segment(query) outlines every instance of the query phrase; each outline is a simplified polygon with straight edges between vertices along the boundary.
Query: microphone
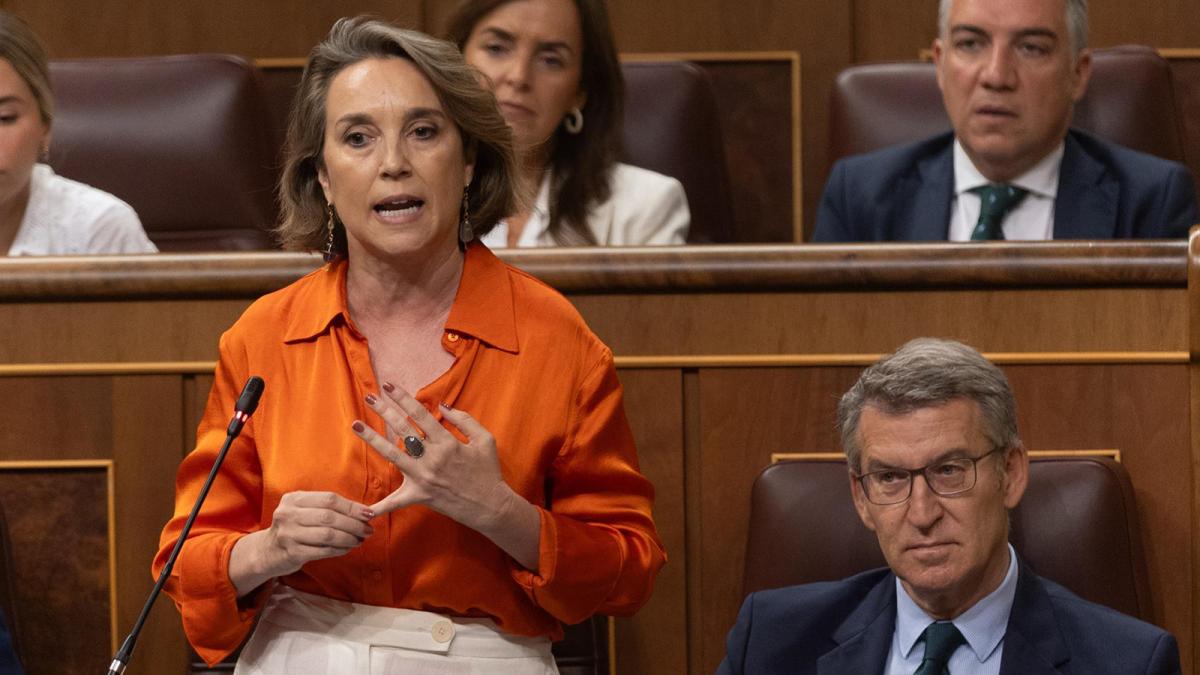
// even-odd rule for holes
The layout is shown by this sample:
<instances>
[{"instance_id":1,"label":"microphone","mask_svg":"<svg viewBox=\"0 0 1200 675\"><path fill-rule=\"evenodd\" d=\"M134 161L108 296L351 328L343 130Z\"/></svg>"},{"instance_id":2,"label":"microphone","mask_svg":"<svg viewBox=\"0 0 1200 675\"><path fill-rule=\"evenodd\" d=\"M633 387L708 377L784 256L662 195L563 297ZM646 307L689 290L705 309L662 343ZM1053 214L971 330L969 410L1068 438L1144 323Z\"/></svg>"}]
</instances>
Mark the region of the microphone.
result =
<instances>
[{"instance_id":1,"label":"microphone","mask_svg":"<svg viewBox=\"0 0 1200 675\"><path fill-rule=\"evenodd\" d=\"M265 385L263 378L256 376L251 376L246 383L240 396L235 405L235 412L227 430L227 435L235 437L239 435L244 424L256 410Z\"/></svg>"},{"instance_id":2,"label":"microphone","mask_svg":"<svg viewBox=\"0 0 1200 675\"><path fill-rule=\"evenodd\" d=\"M176 560L232 442L239 434L256 409L265 386L263 379L258 376L251 376L247 381L235 405L235 411L227 430L227 436L217 456L206 480L171 552L133 628L114 657L106 674L111 675L121 675L125 670L132 656L134 646L152 607L171 572Z\"/></svg>"}]
</instances>

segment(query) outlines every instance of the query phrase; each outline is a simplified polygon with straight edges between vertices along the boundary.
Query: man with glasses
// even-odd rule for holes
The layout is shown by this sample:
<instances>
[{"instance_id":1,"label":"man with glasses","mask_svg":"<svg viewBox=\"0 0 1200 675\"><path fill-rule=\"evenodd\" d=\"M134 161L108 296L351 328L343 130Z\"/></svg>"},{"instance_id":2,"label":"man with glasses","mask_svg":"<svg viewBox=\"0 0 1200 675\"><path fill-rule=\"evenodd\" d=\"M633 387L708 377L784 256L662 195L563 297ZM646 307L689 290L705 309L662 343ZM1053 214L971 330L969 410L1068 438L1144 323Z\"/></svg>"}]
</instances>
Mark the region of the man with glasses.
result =
<instances>
[{"instance_id":1,"label":"man with glasses","mask_svg":"<svg viewBox=\"0 0 1200 675\"><path fill-rule=\"evenodd\" d=\"M974 675L1179 673L1180 663L1175 639L1163 630L1079 598L1060 586L1037 576L1023 564L1008 541L1008 511L1019 503L1028 481L1029 457L1017 434L1015 402L1004 373L971 348L957 342L924 338L911 341L866 370L838 404L838 425L848 462L850 492L863 523L875 533L889 567L841 580L759 592L747 598L727 641L727 654L719 673Z\"/></svg>"}]
</instances>

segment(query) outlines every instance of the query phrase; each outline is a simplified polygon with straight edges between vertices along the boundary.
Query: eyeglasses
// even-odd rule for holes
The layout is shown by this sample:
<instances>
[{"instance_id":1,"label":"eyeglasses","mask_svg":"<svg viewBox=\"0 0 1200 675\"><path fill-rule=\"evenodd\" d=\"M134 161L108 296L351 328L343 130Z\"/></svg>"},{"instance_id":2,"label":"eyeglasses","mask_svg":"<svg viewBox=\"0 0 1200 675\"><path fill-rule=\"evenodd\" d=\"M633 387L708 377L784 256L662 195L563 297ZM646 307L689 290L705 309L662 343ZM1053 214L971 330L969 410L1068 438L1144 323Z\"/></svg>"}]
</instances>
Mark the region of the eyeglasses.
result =
<instances>
[{"instance_id":1,"label":"eyeglasses","mask_svg":"<svg viewBox=\"0 0 1200 675\"><path fill-rule=\"evenodd\" d=\"M890 505L903 502L910 498L915 475L922 474L930 490L939 496L950 496L971 490L977 483L977 462L1004 449L996 448L978 458L960 458L945 460L916 469L885 469L856 476L868 500L877 505Z\"/></svg>"}]
</instances>

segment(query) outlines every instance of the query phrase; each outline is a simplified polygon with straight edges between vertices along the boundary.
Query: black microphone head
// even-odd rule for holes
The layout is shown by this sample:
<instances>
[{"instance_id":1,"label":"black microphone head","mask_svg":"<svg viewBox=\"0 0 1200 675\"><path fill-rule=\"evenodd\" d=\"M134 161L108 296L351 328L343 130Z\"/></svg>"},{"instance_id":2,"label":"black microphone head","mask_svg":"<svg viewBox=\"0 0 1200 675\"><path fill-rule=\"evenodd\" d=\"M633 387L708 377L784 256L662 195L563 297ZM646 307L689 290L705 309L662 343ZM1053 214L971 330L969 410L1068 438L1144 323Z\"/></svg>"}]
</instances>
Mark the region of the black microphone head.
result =
<instances>
[{"instance_id":1,"label":"black microphone head","mask_svg":"<svg viewBox=\"0 0 1200 675\"><path fill-rule=\"evenodd\" d=\"M243 414L247 417L253 414L257 407L265 386L264 380L258 376L251 376L246 383L235 405L235 410Z\"/></svg>"}]
</instances>

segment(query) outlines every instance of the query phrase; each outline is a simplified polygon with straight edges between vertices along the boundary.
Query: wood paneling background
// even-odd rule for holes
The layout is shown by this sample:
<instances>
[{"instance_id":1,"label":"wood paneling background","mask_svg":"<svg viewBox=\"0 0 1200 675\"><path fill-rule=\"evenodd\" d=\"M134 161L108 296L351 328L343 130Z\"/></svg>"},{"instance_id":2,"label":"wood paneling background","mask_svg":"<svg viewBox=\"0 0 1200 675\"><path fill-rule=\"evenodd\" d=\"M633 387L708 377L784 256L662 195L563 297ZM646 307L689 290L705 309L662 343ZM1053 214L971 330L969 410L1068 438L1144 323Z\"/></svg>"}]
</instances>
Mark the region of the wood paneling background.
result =
<instances>
[{"instance_id":1,"label":"wood paneling background","mask_svg":"<svg viewBox=\"0 0 1200 675\"><path fill-rule=\"evenodd\" d=\"M802 60L802 147L805 232L810 234L827 169L828 92L838 71L855 62L911 59L934 38L938 0L608 0L619 49L625 52L799 50ZM168 6L154 0L0 0L0 6L25 18L43 38L53 58L115 56L200 52L229 52L252 58L305 56L338 16L369 13L439 34L454 3L450 0L321 0L299 3L288 0L180 0ZM1150 0L1134 3L1123 0L1091 0L1091 44L1096 47L1138 42L1159 47L1195 47L1200 29L1200 6L1196 0Z\"/></svg>"}]
</instances>

